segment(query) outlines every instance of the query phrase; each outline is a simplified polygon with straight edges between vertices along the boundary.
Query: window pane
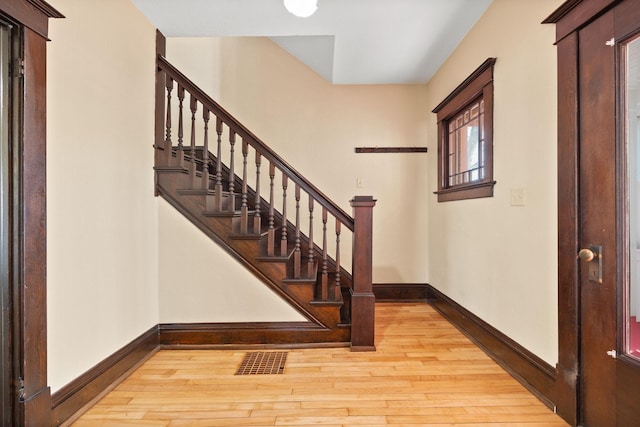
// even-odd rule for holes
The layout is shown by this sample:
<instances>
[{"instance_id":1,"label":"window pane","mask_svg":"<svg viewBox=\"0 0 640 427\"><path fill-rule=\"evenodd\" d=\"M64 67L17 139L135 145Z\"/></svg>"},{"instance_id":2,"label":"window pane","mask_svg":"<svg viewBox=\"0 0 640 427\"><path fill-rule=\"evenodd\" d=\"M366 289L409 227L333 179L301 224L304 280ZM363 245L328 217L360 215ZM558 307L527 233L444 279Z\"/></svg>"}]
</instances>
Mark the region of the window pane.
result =
<instances>
[{"instance_id":1,"label":"window pane","mask_svg":"<svg viewBox=\"0 0 640 427\"><path fill-rule=\"evenodd\" d=\"M629 243L630 276L625 291L624 299L625 303L625 353L636 358L640 358L640 36L626 45L626 77L624 98L626 102L626 127L625 131L628 150L628 174L629 226L630 230Z\"/></svg>"},{"instance_id":2,"label":"window pane","mask_svg":"<svg viewBox=\"0 0 640 427\"><path fill-rule=\"evenodd\" d=\"M457 185L480 180L484 178L484 160L482 156L484 139L483 131L481 128L481 122L483 119L483 104L481 100L473 104L451 120L449 124L449 130L448 151L450 156L449 169L449 185Z\"/></svg>"},{"instance_id":3,"label":"window pane","mask_svg":"<svg viewBox=\"0 0 640 427\"><path fill-rule=\"evenodd\" d=\"M479 130L479 156L478 160L479 168L479 180L485 179L485 171L484 164L485 166L484 152L485 154L484 146L485 142L484 123L484 113L482 107L480 107L480 111L482 111L479 116L478 122Z\"/></svg>"}]
</instances>

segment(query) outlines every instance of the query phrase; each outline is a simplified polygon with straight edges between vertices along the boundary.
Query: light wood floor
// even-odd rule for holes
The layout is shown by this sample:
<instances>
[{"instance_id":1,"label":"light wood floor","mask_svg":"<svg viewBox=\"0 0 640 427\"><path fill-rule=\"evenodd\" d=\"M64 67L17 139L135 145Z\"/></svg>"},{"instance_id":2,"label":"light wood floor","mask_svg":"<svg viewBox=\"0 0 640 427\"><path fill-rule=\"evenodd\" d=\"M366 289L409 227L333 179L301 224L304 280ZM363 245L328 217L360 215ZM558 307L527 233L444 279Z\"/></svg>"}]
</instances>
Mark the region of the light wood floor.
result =
<instances>
[{"instance_id":1,"label":"light wood floor","mask_svg":"<svg viewBox=\"0 0 640 427\"><path fill-rule=\"evenodd\" d=\"M345 348L289 350L284 375L233 376L246 352L235 350L164 350L157 353L78 420L74 427L111 426L306 426L310 425L333 426L500 426L550 427L567 425L429 306L421 303L411 304L379 303L376 310L376 352L354 353Z\"/></svg>"}]
</instances>

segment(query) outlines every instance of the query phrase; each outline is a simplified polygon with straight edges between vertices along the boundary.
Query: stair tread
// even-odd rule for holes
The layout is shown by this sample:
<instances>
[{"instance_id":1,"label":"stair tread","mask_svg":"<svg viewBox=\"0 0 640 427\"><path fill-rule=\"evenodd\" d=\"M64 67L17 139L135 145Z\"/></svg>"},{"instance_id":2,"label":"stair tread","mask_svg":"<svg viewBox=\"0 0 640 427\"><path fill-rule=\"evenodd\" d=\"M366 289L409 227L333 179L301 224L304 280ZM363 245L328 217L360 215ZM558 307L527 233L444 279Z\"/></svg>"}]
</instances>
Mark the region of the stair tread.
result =
<instances>
[{"instance_id":1,"label":"stair tread","mask_svg":"<svg viewBox=\"0 0 640 427\"><path fill-rule=\"evenodd\" d=\"M290 255L282 256L278 255L268 256L270 255L266 255L262 256L256 257L257 260L264 262L288 262L290 258Z\"/></svg>"},{"instance_id":2,"label":"stair tread","mask_svg":"<svg viewBox=\"0 0 640 427\"><path fill-rule=\"evenodd\" d=\"M154 166L154 171L162 173L165 172L177 172L187 174L189 173L189 170L183 167L179 166Z\"/></svg>"},{"instance_id":3,"label":"stair tread","mask_svg":"<svg viewBox=\"0 0 640 427\"><path fill-rule=\"evenodd\" d=\"M317 281L318 280L314 277L315 278L286 278L282 280L283 283L292 284L303 284L308 285L306 284L314 285Z\"/></svg>"},{"instance_id":4,"label":"stair tread","mask_svg":"<svg viewBox=\"0 0 640 427\"><path fill-rule=\"evenodd\" d=\"M231 218L240 216L240 213L236 211L204 211L203 210L202 215L206 217L227 217Z\"/></svg>"},{"instance_id":5,"label":"stair tread","mask_svg":"<svg viewBox=\"0 0 640 427\"><path fill-rule=\"evenodd\" d=\"M343 305L343 301L327 301L317 300L314 300L310 301L310 304L316 306L330 306L339 307Z\"/></svg>"},{"instance_id":6,"label":"stair tread","mask_svg":"<svg viewBox=\"0 0 640 427\"><path fill-rule=\"evenodd\" d=\"M247 234L233 233L228 235L230 239L241 240L257 240L261 239L262 235L263 234L255 234L251 233ZM257 259L260 260L259 256Z\"/></svg>"},{"instance_id":7,"label":"stair tread","mask_svg":"<svg viewBox=\"0 0 640 427\"><path fill-rule=\"evenodd\" d=\"M210 189L179 189L176 191L180 194L189 195L215 195L215 191Z\"/></svg>"}]
</instances>

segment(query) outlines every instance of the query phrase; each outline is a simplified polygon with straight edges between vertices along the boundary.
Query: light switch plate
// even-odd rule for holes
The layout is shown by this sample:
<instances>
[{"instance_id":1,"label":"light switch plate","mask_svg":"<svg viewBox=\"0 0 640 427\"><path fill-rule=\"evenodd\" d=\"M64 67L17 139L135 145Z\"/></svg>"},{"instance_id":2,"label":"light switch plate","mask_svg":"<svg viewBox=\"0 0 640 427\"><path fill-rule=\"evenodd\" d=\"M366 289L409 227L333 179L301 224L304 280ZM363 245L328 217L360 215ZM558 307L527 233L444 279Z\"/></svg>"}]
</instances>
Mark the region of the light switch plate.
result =
<instances>
[{"instance_id":1,"label":"light switch plate","mask_svg":"<svg viewBox=\"0 0 640 427\"><path fill-rule=\"evenodd\" d=\"M525 206L526 199L525 195L525 191L524 188L515 188L511 189L511 206Z\"/></svg>"}]
</instances>

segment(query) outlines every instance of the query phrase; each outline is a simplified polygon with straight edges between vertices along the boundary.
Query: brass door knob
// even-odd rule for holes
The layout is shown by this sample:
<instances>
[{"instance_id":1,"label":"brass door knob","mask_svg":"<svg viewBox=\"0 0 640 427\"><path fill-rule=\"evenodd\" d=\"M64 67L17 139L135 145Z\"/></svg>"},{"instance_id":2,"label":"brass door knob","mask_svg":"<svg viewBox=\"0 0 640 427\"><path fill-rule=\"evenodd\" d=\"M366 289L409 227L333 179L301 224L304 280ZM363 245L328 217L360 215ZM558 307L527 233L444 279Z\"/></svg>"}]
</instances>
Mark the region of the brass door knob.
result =
<instances>
[{"instance_id":1,"label":"brass door knob","mask_svg":"<svg viewBox=\"0 0 640 427\"><path fill-rule=\"evenodd\" d=\"M582 260L588 262L592 261L595 257L595 255L593 251L585 248L586 249L581 249L578 254L578 257Z\"/></svg>"}]
</instances>

